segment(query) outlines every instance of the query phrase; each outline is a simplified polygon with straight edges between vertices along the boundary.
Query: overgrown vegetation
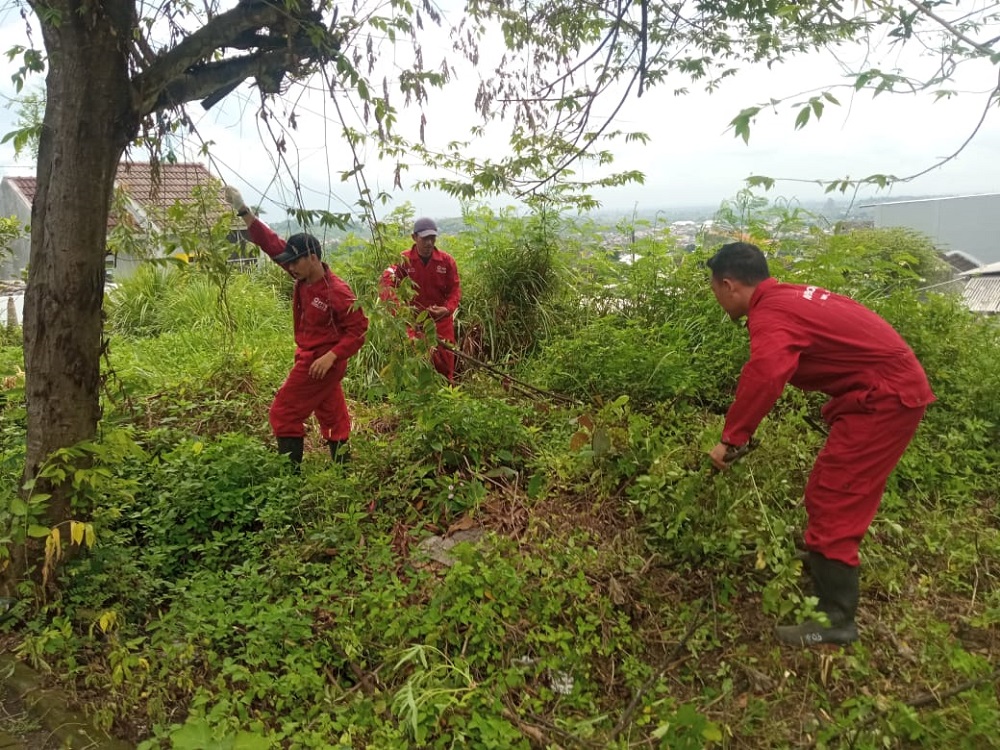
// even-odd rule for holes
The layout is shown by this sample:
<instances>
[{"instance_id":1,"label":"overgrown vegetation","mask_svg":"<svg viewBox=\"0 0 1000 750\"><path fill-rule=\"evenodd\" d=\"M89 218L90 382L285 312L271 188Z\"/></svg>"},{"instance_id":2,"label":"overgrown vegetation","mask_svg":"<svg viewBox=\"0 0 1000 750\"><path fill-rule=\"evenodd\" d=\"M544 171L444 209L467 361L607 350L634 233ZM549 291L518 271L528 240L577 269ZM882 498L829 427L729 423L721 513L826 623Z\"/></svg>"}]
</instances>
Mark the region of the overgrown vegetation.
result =
<instances>
[{"instance_id":1,"label":"overgrown vegetation","mask_svg":"<svg viewBox=\"0 0 1000 750\"><path fill-rule=\"evenodd\" d=\"M197 263L143 270L118 288L108 305L110 339L101 440L53 459L49 476L73 483L78 527L63 536L68 560L44 601L21 599L0 627L0 643L72 691L102 725L145 748L528 747L994 747L1000 731L996 673L1000 662L1000 440L1000 329L929 287L940 270L926 241L896 233L866 232L834 236L769 221L733 228L775 248L774 274L852 294L876 309L903 333L924 364L939 398L893 477L863 553L862 643L851 648L800 652L777 647L769 629L814 607L793 548L804 518L799 495L822 436L810 426L821 402L789 391L760 429L761 447L726 476L712 474L704 453L716 441L746 350L746 335L717 309L701 264L710 247L687 252L658 232L606 232L546 215L522 217L470 208L467 233L441 240L457 257L466 285L460 326L473 351L516 377L578 401L532 399L467 364L457 388L445 388L376 301L375 275L387 258L361 241L339 272L352 283L373 319L371 339L345 379L356 423L349 466L332 465L317 439L298 477L271 450L265 410L292 357L286 287L270 270L237 275L227 282L228 312L221 315L215 287ZM0 537L16 545L37 526L38 507L15 496L23 458L24 410L19 348L1 348ZM432 535L484 532L450 549L448 565L427 544Z\"/></svg>"}]
</instances>

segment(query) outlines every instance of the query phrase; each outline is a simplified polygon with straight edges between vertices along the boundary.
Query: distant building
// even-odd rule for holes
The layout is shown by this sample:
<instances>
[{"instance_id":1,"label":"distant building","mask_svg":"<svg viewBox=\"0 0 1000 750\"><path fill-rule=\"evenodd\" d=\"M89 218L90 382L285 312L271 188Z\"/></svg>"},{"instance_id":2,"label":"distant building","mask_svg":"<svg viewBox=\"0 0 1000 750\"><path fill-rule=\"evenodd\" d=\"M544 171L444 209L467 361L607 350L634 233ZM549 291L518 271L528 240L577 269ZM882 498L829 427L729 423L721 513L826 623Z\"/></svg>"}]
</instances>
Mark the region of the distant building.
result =
<instances>
[{"instance_id":1,"label":"distant building","mask_svg":"<svg viewBox=\"0 0 1000 750\"><path fill-rule=\"evenodd\" d=\"M205 167L197 163L179 163L154 165L147 163L121 163L118 170L115 186L123 195L125 209L121 211L112 210L108 223L109 232L122 223L142 229L162 228L168 219L168 212L175 204L192 202L194 190L199 186L219 185ZM37 190L37 179L33 176L10 176L0 180L0 216L15 216L23 224L30 225L32 204ZM13 254L0 259L0 280L17 278L29 264L30 239L26 237L12 243ZM142 261L138 257L108 255L108 269L118 277L129 276ZM205 217L205 222L214 223L222 216L230 214L230 210L223 200L220 185L218 205L211 205ZM232 239L239 242L245 229L242 221L234 218Z\"/></svg>"},{"instance_id":2,"label":"distant building","mask_svg":"<svg viewBox=\"0 0 1000 750\"><path fill-rule=\"evenodd\" d=\"M0 281L0 326L7 327L15 327L21 325L23 317L23 310L25 283L18 281Z\"/></svg>"},{"instance_id":3,"label":"distant building","mask_svg":"<svg viewBox=\"0 0 1000 750\"><path fill-rule=\"evenodd\" d=\"M952 268L957 273L962 273L973 270L980 267L980 263L974 258L960 251L945 252L942 257Z\"/></svg>"},{"instance_id":4,"label":"distant building","mask_svg":"<svg viewBox=\"0 0 1000 750\"><path fill-rule=\"evenodd\" d=\"M35 190L35 177L5 177L0 183L0 216L16 218L23 227L31 224L31 206ZM21 271L27 267L30 250L30 239L26 236L16 239L10 243L11 254L0 255L0 279L13 279L19 276Z\"/></svg>"},{"instance_id":5,"label":"distant building","mask_svg":"<svg viewBox=\"0 0 1000 750\"><path fill-rule=\"evenodd\" d=\"M927 236L943 254L960 253L966 263L971 258L978 266L1000 262L1000 193L989 194L909 200L865 205L873 211L877 228L908 228Z\"/></svg>"},{"instance_id":6,"label":"distant building","mask_svg":"<svg viewBox=\"0 0 1000 750\"><path fill-rule=\"evenodd\" d=\"M1000 261L990 265L964 272L960 276L966 280L962 293L967 306L974 312L991 315L1000 314Z\"/></svg>"}]
</instances>

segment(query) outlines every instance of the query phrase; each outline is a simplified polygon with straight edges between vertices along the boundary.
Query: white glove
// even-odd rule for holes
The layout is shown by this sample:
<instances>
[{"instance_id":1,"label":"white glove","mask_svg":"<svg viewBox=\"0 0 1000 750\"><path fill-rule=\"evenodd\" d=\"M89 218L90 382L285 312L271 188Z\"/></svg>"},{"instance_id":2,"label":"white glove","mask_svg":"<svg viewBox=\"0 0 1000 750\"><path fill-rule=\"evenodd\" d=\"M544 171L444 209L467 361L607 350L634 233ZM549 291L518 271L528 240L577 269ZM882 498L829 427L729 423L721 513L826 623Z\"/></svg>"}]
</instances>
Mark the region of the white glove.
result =
<instances>
[{"instance_id":1,"label":"white glove","mask_svg":"<svg viewBox=\"0 0 1000 750\"><path fill-rule=\"evenodd\" d=\"M231 186L226 185L224 189L225 197L228 204L237 212L247 208L243 198L239 190Z\"/></svg>"}]
</instances>

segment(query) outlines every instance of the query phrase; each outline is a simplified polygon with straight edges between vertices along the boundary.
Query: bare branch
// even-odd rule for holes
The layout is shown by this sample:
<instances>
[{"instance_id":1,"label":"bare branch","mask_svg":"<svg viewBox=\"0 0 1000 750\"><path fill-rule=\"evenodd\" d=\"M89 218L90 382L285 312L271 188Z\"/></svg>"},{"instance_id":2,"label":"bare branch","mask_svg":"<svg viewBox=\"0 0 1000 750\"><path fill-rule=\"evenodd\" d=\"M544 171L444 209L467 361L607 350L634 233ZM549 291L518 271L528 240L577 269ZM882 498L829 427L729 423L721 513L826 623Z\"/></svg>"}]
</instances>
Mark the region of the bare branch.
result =
<instances>
[{"instance_id":1,"label":"bare branch","mask_svg":"<svg viewBox=\"0 0 1000 750\"><path fill-rule=\"evenodd\" d=\"M924 15L933 20L947 30L954 37L964 42L984 55L991 56L994 54L993 50L989 47L969 38L960 30L946 20L935 14L933 10L918 0L906 0Z\"/></svg>"}]
</instances>

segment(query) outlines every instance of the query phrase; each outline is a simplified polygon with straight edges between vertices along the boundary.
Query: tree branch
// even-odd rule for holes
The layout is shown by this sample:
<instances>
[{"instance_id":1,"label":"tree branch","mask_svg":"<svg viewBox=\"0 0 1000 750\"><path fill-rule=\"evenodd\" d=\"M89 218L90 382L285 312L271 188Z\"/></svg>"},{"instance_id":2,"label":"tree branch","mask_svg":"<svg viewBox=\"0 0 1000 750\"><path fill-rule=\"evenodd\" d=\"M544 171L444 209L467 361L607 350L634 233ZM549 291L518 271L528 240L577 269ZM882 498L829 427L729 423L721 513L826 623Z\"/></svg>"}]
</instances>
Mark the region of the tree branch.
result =
<instances>
[{"instance_id":1,"label":"tree branch","mask_svg":"<svg viewBox=\"0 0 1000 750\"><path fill-rule=\"evenodd\" d=\"M209 98L206 108L218 100L209 96L223 89L231 90L248 78L254 77L260 80L274 81L280 79L294 61L285 50L279 51L257 52L241 57L200 65L171 81L161 90L159 98L152 103L152 112L200 99Z\"/></svg>"},{"instance_id":2,"label":"tree branch","mask_svg":"<svg viewBox=\"0 0 1000 750\"><path fill-rule=\"evenodd\" d=\"M946 20L935 14L933 10L923 3L916 0L907 0L924 15L931 19L943 27L953 36L969 45L974 49L984 55L989 57L994 54L992 49L971 39Z\"/></svg>"},{"instance_id":3,"label":"tree branch","mask_svg":"<svg viewBox=\"0 0 1000 750\"><path fill-rule=\"evenodd\" d=\"M305 59L331 57L338 47L335 37L321 24L321 16L307 4L293 15L279 6L263 2L241 3L233 9L214 17L201 28L161 55L133 81L134 101L140 116L145 116L165 106L179 105L236 84L253 74L280 80L280 74ZM231 60L205 62L217 51L226 48L249 50L255 48L255 53ZM271 33L260 34L263 29L270 29ZM321 36L310 33L321 29Z\"/></svg>"}]
</instances>

